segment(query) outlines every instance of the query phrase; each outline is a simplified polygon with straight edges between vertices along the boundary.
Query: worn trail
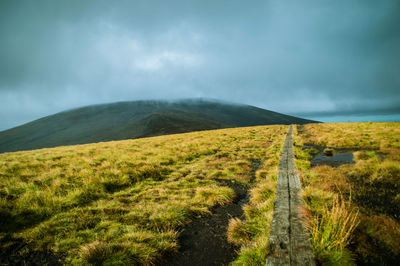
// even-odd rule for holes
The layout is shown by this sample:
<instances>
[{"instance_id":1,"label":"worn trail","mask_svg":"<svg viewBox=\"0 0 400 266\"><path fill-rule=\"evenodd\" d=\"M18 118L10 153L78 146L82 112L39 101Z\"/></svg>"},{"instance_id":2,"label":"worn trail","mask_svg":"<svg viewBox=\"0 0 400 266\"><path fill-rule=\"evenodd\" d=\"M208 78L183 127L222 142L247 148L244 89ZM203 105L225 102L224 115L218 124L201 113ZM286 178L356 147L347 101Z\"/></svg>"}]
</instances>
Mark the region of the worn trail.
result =
<instances>
[{"instance_id":1,"label":"worn trail","mask_svg":"<svg viewBox=\"0 0 400 266\"><path fill-rule=\"evenodd\" d=\"M179 237L180 248L178 252L167 257L157 265L165 266L184 265L198 266L215 265L229 265L235 259L239 247L228 242L227 237L227 231L230 218L243 218L243 205L248 202L248 187L240 184L231 180L219 179L214 179L221 185L230 187L235 191L236 197L232 204L217 206L211 208L211 215L206 215L196 220L184 227ZM261 160L251 160L252 165L251 178L250 182L254 182L256 170L260 167Z\"/></svg>"},{"instance_id":2,"label":"worn trail","mask_svg":"<svg viewBox=\"0 0 400 266\"><path fill-rule=\"evenodd\" d=\"M220 180L223 184L232 187L238 197L232 204L221 206L217 206L211 209L211 215L206 215L195 220L184 228L179 237L180 248L178 253L165 258L159 265L164 266L172 266L191 265L195 266L214 265L228 265L235 257L237 248L227 241L226 234L230 218L241 218L243 214L242 207L239 202L246 197L246 189L239 185L233 183L228 180Z\"/></svg>"},{"instance_id":3,"label":"worn trail","mask_svg":"<svg viewBox=\"0 0 400 266\"><path fill-rule=\"evenodd\" d=\"M309 233L303 224L299 215L299 208L303 205L302 201L298 195L301 189L301 185L298 177L295 171L292 135L292 128L291 126L286 137L279 165L279 171L277 179L276 195L274 209L274 216L271 226L269 242L270 246L270 254L267 259L266 265L315 265L315 262L311 246Z\"/></svg>"}]
</instances>

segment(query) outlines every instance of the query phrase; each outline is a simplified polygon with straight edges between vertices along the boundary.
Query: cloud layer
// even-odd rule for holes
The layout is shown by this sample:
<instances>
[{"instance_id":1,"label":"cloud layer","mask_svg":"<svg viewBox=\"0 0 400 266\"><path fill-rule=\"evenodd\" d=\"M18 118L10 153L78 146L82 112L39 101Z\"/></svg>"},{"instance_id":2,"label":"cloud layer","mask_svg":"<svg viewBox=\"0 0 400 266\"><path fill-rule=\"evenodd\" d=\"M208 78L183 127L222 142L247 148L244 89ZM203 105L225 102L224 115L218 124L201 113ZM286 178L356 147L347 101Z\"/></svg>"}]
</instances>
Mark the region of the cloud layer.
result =
<instances>
[{"instance_id":1,"label":"cloud layer","mask_svg":"<svg viewBox=\"0 0 400 266\"><path fill-rule=\"evenodd\" d=\"M308 0L299 2L286 0L254 1L248 2L236 1L120 1L112 4L108 1L19 1L5 0L0 3L0 130L17 125L48 114L83 105L124 100L207 97L251 104L268 109L287 113L342 112L384 110L395 110L400 104L400 2L396 0L349 0L327 1Z\"/></svg>"}]
</instances>

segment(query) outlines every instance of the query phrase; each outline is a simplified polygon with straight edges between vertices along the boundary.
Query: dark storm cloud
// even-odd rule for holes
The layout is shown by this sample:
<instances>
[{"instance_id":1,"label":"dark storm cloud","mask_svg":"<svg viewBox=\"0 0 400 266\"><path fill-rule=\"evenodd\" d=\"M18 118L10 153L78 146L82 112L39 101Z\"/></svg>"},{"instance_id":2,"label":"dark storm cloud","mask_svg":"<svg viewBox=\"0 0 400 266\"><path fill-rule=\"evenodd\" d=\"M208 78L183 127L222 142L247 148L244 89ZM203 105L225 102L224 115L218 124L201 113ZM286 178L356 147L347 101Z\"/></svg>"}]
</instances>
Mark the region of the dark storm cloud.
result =
<instances>
[{"instance_id":1,"label":"dark storm cloud","mask_svg":"<svg viewBox=\"0 0 400 266\"><path fill-rule=\"evenodd\" d=\"M378 1L360 0L320 1L213 1L90 1L0 1L0 130L41 116L81 105L122 100L161 98L209 97L246 103L277 111L294 113L359 111L394 110L400 105L400 2L396 0Z\"/></svg>"}]
</instances>

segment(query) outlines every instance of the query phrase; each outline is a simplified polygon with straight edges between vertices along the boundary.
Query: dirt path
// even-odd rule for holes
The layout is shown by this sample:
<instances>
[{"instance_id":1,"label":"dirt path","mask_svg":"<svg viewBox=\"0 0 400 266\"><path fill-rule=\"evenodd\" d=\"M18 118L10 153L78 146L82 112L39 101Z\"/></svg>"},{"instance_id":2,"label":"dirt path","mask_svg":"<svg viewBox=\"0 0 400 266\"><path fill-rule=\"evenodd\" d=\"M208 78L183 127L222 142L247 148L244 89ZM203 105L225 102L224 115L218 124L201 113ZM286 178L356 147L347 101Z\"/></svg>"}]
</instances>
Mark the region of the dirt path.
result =
<instances>
[{"instance_id":1,"label":"dirt path","mask_svg":"<svg viewBox=\"0 0 400 266\"><path fill-rule=\"evenodd\" d=\"M211 215L207 215L195 220L191 223L184 227L178 239L180 247L179 252L167 258L158 265L189 265L194 266L199 265L229 265L236 257L238 248L227 241L227 230L230 218L242 218L243 214L242 205L248 202L248 187L229 180L221 179L214 179L221 184L231 188L235 191L236 197L232 204L221 206L217 206L211 209ZM260 160L252 160L253 170L251 174L254 181L255 176L255 171L260 167Z\"/></svg>"},{"instance_id":2,"label":"dirt path","mask_svg":"<svg viewBox=\"0 0 400 266\"><path fill-rule=\"evenodd\" d=\"M270 242L270 254L265 265L315 265L315 262L310 241L310 236L300 219L298 210L303 204L298 195L301 189L301 185L298 177L295 172L292 133L292 125L286 137L280 160L277 181L276 194L273 220L271 226L269 244Z\"/></svg>"}]
</instances>

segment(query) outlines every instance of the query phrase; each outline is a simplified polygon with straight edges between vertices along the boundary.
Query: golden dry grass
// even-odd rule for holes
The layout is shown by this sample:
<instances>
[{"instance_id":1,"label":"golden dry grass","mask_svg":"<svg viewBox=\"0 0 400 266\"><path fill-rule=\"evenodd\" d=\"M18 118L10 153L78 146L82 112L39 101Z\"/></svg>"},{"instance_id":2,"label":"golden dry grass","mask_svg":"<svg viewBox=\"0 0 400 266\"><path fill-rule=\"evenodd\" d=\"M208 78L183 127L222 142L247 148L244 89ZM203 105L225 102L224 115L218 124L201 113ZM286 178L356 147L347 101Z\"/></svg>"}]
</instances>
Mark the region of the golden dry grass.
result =
<instances>
[{"instance_id":1,"label":"golden dry grass","mask_svg":"<svg viewBox=\"0 0 400 266\"><path fill-rule=\"evenodd\" d=\"M316 215L312 218L311 225L311 238L314 251L318 256L320 258L328 260L330 264L343 264L345 258L347 264L351 263L351 258L346 254L345 249L351 242L351 237L359 223L358 214L358 210L351 207L350 203L335 197L330 206L326 206L322 211L321 215Z\"/></svg>"},{"instance_id":2,"label":"golden dry grass","mask_svg":"<svg viewBox=\"0 0 400 266\"><path fill-rule=\"evenodd\" d=\"M280 150L288 126L261 126L257 127L216 130L132 140L118 141L0 154L0 241L3 246L11 245L12 239L21 239L36 249L50 250L56 254L60 254L65 264L154 264L164 255L177 250L177 228L188 223L194 218L209 212L211 206L230 203L235 196L233 190L217 182L215 178L231 179L249 186L252 159L261 159L261 167L256 179L250 202L246 208L247 223L258 221L265 215L270 215L274 189L272 183L276 173ZM265 224L253 222L253 235L248 241L259 248L254 232L266 232L268 228L258 228ZM266 214L261 211L264 207Z\"/></svg>"},{"instance_id":3,"label":"golden dry grass","mask_svg":"<svg viewBox=\"0 0 400 266\"><path fill-rule=\"evenodd\" d=\"M312 124L303 126L297 126L295 132L295 144L296 164L300 174L304 189L302 197L311 214L312 233L314 250L320 262L327 265L360 263L375 264L391 264L400 262L400 246L398 241L400 224L400 206L398 201L400 193L400 123L369 123ZM324 166L310 167L310 161L314 151L310 149L304 149L304 144L313 144L334 149L348 149L354 152L355 165L343 165L339 167ZM337 199L342 199L336 203Z\"/></svg>"}]
</instances>

